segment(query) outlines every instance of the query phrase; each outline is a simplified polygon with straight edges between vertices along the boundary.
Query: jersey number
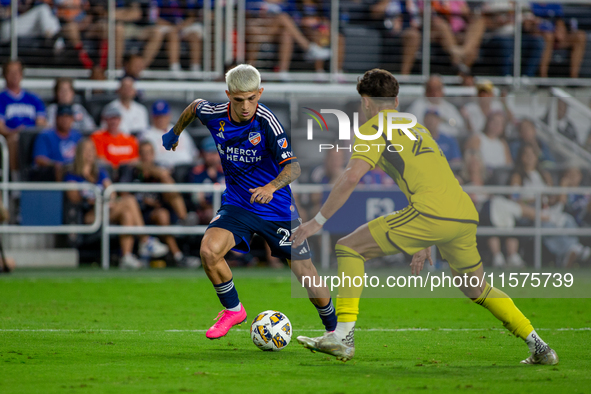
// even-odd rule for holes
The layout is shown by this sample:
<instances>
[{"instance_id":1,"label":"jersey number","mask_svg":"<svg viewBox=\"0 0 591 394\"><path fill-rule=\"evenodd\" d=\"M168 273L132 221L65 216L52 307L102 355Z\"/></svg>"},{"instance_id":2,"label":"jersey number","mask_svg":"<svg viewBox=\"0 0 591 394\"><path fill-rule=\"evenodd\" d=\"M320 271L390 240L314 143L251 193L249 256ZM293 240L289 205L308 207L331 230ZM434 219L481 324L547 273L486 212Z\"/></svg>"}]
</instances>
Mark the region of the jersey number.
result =
<instances>
[{"instance_id":1,"label":"jersey number","mask_svg":"<svg viewBox=\"0 0 591 394\"><path fill-rule=\"evenodd\" d=\"M416 156L426 153L433 153L434 149L430 147L424 147L422 146L423 142L423 138L422 134L423 132L420 128L412 128L408 129L415 135L416 139L413 145L412 151L415 155ZM399 135L402 135L402 131L400 129L399 131Z\"/></svg>"},{"instance_id":2,"label":"jersey number","mask_svg":"<svg viewBox=\"0 0 591 394\"><path fill-rule=\"evenodd\" d=\"M293 243L287 240L290 238L290 231L284 228L280 228L277 230L277 234L282 234L284 235L282 239L279 242L279 246L291 246L292 244Z\"/></svg>"}]
</instances>

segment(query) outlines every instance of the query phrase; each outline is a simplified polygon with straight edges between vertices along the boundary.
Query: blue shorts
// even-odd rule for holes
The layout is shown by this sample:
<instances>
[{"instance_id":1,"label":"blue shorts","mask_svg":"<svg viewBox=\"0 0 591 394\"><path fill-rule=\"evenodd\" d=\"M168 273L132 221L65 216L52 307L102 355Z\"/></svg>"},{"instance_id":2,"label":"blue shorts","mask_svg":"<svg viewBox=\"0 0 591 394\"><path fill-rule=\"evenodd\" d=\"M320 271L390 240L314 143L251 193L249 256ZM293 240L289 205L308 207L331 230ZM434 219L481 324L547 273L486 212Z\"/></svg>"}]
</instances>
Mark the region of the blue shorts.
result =
<instances>
[{"instance_id":1,"label":"blue shorts","mask_svg":"<svg viewBox=\"0 0 591 394\"><path fill-rule=\"evenodd\" d=\"M274 257L283 258L291 260L303 260L311 258L310 250L307 240L297 248L292 249L289 239L292 233L301 223L301 219L290 221L273 221L265 220L250 212L240 207L229 205L223 205L209 224L208 228L221 228L230 231L234 236L236 244L232 250L243 253L248 253L250 250L250 240L255 233L263 237L268 244Z\"/></svg>"}]
</instances>

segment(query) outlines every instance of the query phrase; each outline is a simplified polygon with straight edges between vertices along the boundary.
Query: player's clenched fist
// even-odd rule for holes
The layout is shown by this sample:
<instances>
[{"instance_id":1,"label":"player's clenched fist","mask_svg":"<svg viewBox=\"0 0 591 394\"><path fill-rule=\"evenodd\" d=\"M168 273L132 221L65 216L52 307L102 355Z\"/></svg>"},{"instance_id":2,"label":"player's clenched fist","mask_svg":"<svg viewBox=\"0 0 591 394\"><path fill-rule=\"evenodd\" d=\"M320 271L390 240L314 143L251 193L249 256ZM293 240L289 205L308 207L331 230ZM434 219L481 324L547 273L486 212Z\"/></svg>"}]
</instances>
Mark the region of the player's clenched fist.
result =
<instances>
[{"instance_id":1,"label":"player's clenched fist","mask_svg":"<svg viewBox=\"0 0 591 394\"><path fill-rule=\"evenodd\" d=\"M269 203L273 198L273 194L275 190L271 185L265 185L267 186L260 187L253 189L249 189L249 191L252 195L250 201L251 204L257 202L255 203L265 204Z\"/></svg>"},{"instance_id":2,"label":"player's clenched fist","mask_svg":"<svg viewBox=\"0 0 591 394\"><path fill-rule=\"evenodd\" d=\"M172 149L174 151L178 145L179 136L175 134L173 128L166 133L162 136L163 144L163 145L167 151Z\"/></svg>"}]
</instances>

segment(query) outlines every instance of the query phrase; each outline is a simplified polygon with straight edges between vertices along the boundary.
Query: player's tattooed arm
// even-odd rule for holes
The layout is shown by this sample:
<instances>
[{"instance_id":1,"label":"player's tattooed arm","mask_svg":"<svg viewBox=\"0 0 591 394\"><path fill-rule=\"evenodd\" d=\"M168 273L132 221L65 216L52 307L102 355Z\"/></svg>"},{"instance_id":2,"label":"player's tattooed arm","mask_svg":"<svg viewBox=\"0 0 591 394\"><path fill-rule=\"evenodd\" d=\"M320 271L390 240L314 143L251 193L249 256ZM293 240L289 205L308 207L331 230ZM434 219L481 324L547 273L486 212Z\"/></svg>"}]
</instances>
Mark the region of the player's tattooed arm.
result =
<instances>
[{"instance_id":1,"label":"player's tattooed arm","mask_svg":"<svg viewBox=\"0 0 591 394\"><path fill-rule=\"evenodd\" d=\"M301 174L301 168L298 162L293 162L295 163L290 163L284 166L283 171L282 169L281 173L277 176L278 177L269 183L278 190L288 185L298 178Z\"/></svg>"},{"instance_id":2,"label":"player's tattooed arm","mask_svg":"<svg viewBox=\"0 0 591 394\"><path fill-rule=\"evenodd\" d=\"M198 103L203 100L198 99L192 102L182 113L173 128L174 132L178 137L186 127L193 122L196 117L195 113L195 109Z\"/></svg>"},{"instance_id":3,"label":"player's tattooed arm","mask_svg":"<svg viewBox=\"0 0 591 394\"><path fill-rule=\"evenodd\" d=\"M300 176L301 170L299 163L296 162L287 164L276 178L265 186L248 190L252 194L250 202L252 203L267 204L273 199L273 193L278 190L288 185Z\"/></svg>"}]
</instances>

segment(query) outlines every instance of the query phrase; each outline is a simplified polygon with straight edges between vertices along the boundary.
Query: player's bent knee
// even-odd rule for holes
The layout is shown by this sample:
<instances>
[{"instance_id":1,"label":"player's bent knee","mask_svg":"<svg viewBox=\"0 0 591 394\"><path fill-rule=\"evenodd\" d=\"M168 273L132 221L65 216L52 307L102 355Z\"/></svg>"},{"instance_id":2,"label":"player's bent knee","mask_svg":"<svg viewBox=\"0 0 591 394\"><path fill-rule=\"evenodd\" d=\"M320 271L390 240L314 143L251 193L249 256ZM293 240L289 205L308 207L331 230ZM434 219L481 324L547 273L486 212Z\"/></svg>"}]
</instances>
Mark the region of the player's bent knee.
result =
<instances>
[{"instance_id":1,"label":"player's bent knee","mask_svg":"<svg viewBox=\"0 0 591 394\"><path fill-rule=\"evenodd\" d=\"M216 265L219 261L223 259L225 253L224 253L219 245L211 242L206 243L202 244L200 251L203 267L212 266Z\"/></svg>"}]
</instances>

